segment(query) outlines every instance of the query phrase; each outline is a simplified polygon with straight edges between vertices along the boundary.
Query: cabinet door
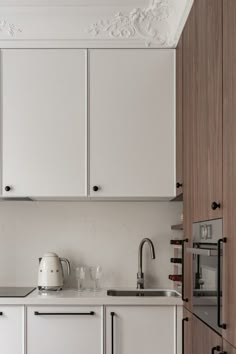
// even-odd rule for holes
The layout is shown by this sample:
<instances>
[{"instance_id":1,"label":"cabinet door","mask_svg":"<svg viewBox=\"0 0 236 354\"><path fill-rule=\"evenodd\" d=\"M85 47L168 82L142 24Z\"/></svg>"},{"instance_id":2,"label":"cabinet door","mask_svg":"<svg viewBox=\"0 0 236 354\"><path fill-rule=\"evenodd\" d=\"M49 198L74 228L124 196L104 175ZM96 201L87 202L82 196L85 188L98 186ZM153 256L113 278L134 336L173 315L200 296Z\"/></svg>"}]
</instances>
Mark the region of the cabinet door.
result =
<instances>
[{"instance_id":1,"label":"cabinet door","mask_svg":"<svg viewBox=\"0 0 236 354\"><path fill-rule=\"evenodd\" d=\"M0 306L0 352L4 354L24 354L24 308L20 306Z\"/></svg>"},{"instance_id":2,"label":"cabinet door","mask_svg":"<svg viewBox=\"0 0 236 354\"><path fill-rule=\"evenodd\" d=\"M91 196L130 197L172 197L176 195L175 182L175 142L176 138L175 119L175 50L123 50L115 49L113 50L91 50L89 59L90 71L90 192ZM97 191L93 191L94 186L100 187Z\"/></svg>"},{"instance_id":3,"label":"cabinet door","mask_svg":"<svg viewBox=\"0 0 236 354\"><path fill-rule=\"evenodd\" d=\"M223 341L223 348L224 352L221 354L236 354L236 348L235 348L228 343L229 342Z\"/></svg>"},{"instance_id":4,"label":"cabinet door","mask_svg":"<svg viewBox=\"0 0 236 354\"><path fill-rule=\"evenodd\" d=\"M182 327L183 349L182 353L185 354L192 354L192 340L193 336L192 327L192 313L188 311L188 310L184 308L183 312ZM206 353L201 353L204 354Z\"/></svg>"},{"instance_id":5,"label":"cabinet door","mask_svg":"<svg viewBox=\"0 0 236 354\"><path fill-rule=\"evenodd\" d=\"M183 222L184 234L184 238L189 241L184 243L184 259L183 296L187 308L191 310L192 286L192 256L186 252L186 248L191 247L192 239L193 208L193 198L195 197L193 194L193 173L192 175L193 167L193 132L192 101L193 97L189 93L191 89L192 82L192 78L191 74L194 66L193 58L188 54L193 51L194 43L192 36L192 28L194 25L194 4L191 11L182 35L183 66L184 64L183 73L183 185L184 183L183 192L183 210L184 218Z\"/></svg>"},{"instance_id":6,"label":"cabinet door","mask_svg":"<svg viewBox=\"0 0 236 354\"><path fill-rule=\"evenodd\" d=\"M171 354L176 353L176 308L173 306L162 306L158 307L150 306L141 307L133 306L116 306L114 307L106 307L106 354L128 354L132 353L139 354L151 354L155 351L159 353Z\"/></svg>"},{"instance_id":7,"label":"cabinet door","mask_svg":"<svg viewBox=\"0 0 236 354\"><path fill-rule=\"evenodd\" d=\"M236 260L235 256L236 250L236 224L235 211L236 189L236 138L236 121L235 117L236 107L236 74L235 69L236 47L235 37L236 27L236 4L235 0L228 0L223 2L224 6L224 46L223 50L224 56L224 89L223 102L224 106L223 129L224 134L223 139L224 143L223 147L224 195L224 209L223 220L224 236L228 238L224 248L223 267L224 276L223 277L223 322L226 323L227 329L223 331L223 337L229 342L236 347L236 305L235 301L236 297Z\"/></svg>"},{"instance_id":8,"label":"cabinet door","mask_svg":"<svg viewBox=\"0 0 236 354\"><path fill-rule=\"evenodd\" d=\"M194 222L218 218L222 217L222 105L222 0L195 0L191 14L191 18L188 24L188 47L183 43L184 82L185 88L184 99L188 108L188 119L191 119L193 123L192 146L192 168L193 190L193 218ZM212 209L212 202L220 204L220 208Z\"/></svg>"},{"instance_id":9,"label":"cabinet door","mask_svg":"<svg viewBox=\"0 0 236 354\"><path fill-rule=\"evenodd\" d=\"M176 55L176 195L178 196L183 193L183 39L182 36L177 46Z\"/></svg>"},{"instance_id":10,"label":"cabinet door","mask_svg":"<svg viewBox=\"0 0 236 354\"><path fill-rule=\"evenodd\" d=\"M29 196L33 197L74 196L86 196L86 50L80 50L39 49L25 50L20 49L14 50L1 50L2 126L3 152L2 151L3 167L2 180L4 197L19 197ZM10 186L10 190L5 191L6 186Z\"/></svg>"},{"instance_id":11,"label":"cabinet door","mask_svg":"<svg viewBox=\"0 0 236 354\"><path fill-rule=\"evenodd\" d=\"M192 318L192 334L193 332L192 341L192 354L204 354L219 353L222 349L222 338L196 317L194 315ZM217 350L213 351L213 348L217 348Z\"/></svg>"},{"instance_id":12,"label":"cabinet door","mask_svg":"<svg viewBox=\"0 0 236 354\"><path fill-rule=\"evenodd\" d=\"M55 307L28 307L27 312L27 354L50 354L54 353L59 354L76 354L80 353L85 354L103 354L103 346L102 342L103 336L102 308L98 307L67 307L57 306Z\"/></svg>"}]
</instances>

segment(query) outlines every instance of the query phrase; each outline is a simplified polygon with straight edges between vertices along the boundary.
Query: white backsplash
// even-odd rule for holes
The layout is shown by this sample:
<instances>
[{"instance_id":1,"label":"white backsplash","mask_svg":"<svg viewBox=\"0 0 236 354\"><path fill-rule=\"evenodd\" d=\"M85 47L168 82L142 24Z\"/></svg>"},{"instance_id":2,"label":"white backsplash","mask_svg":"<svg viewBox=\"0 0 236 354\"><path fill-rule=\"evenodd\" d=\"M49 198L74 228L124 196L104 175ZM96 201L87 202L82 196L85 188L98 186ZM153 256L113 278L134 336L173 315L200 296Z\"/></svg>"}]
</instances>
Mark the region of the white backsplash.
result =
<instances>
[{"instance_id":1,"label":"white backsplash","mask_svg":"<svg viewBox=\"0 0 236 354\"><path fill-rule=\"evenodd\" d=\"M178 231L171 231L170 225L180 223L180 217L182 210L182 203L158 202L0 202L0 286L23 285L37 285L38 258L48 251L55 252L60 256L67 258L71 261L73 272L71 276L67 281L67 286L76 286L74 271L76 265L101 265L104 273L100 284L105 287L131 287L136 285L138 245L143 237L148 237L152 239L156 250L156 260L151 261L148 247L144 246L144 269L146 277L146 285L153 287L172 287L172 283L168 279L168 274L172 273L173 267L170 263L170 258L173 254L173 250L170 244L171 237L179 236Z\"/></svg>"}]
</instances>

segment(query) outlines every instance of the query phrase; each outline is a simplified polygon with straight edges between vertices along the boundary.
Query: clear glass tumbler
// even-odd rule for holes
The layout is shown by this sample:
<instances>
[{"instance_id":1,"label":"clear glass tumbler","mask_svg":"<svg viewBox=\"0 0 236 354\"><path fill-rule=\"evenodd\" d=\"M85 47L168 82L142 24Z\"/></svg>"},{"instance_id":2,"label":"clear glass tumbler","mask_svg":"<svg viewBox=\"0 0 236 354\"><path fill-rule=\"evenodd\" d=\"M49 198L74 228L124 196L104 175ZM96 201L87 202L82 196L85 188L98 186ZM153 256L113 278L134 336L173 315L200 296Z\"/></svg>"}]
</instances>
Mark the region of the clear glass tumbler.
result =
<instances>
[{"instance_id":1,"label":"clear glass tumbler","mask_svg":"<svg viewBox=\"0 0 236 354\"><path fill-rule=\"evenodd\" d=\"M84 266L78 266L80 267L76 267L76 278L78 286L78 291L83 291L84 289L84 282L86 278L87 270L88 269Z\"/></svg>"},{"instance_id":2,"label":"clear glass tumbler","mask_svg":"<svg viewBox=\"0 0 236 354\"><path fill-rule=\"evenodd\" d=\"M100 290L99 285L99 281L102 275L102 267L100 266L96 266L94 267L90 267L90 275L93 282L93 289L91 289L95 292Z\"/></svg>"}]
</instances>

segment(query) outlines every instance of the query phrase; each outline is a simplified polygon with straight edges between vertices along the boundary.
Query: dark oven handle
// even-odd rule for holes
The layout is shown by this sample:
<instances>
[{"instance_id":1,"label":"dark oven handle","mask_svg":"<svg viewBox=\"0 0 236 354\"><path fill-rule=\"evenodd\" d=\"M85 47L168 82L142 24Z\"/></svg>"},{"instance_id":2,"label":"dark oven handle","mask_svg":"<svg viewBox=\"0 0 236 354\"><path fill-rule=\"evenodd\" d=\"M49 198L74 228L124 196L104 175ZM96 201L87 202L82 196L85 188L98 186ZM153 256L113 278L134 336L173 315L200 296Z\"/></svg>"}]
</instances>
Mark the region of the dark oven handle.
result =
<instances>
[{"instance_id":1,"label":"dark oven handle","mask_svg":"<svg viewBox=\"0 0 236 354\"><path fill-rule=\"evenodd\" d=\"M219 239L217 243L217 324L219 328L226 329L226 325L225 323L221 323L221 284L222 280L221 273L222 269L221 268L221 246L222 244L227 242L227 239L225 238L221 238L223 239Z\"/></svg>"},{"instance_id":2,"label":"dark oven handle","mask_svg":"<svg viewBox=\"0 0 236 354\"><path fill-rule=\"evenodd\" d=\"M182 240L182 301L187 302L188 302L188 298L185 298L185 272L184 274L185 268L185 262L184 260L185 256L184 258L185 252L184 253L185 246L185 242L187 243L189 240L187 238Z\"/></svg>"}]
</instances>

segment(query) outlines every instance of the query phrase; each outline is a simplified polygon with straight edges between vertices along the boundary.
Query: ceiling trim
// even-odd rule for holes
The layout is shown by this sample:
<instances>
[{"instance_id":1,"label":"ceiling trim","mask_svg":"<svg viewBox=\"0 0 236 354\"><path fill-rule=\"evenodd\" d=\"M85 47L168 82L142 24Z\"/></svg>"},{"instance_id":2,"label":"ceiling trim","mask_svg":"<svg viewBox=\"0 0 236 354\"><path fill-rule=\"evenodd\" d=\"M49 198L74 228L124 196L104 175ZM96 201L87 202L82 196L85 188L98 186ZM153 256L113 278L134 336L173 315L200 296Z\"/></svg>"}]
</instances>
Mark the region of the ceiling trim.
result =
<instances>
[{"instance_id":1,"label":"ceiling trim","mask_svg":"<svg viewBox=\"0 0 236 354\"><path fill-rule=\"evenodd\" d=\"M45 46L60 47L68 46L68 42L73 47L94 48L143 48L147 47L156 48L175 48L177 44L187 18L194 0L151 0L145 1L145 6L141 7L135 7L127 1L127 5L105 6L56 6L52 7L42 6L8 6L0 7L0 47L41 47Z\"/></svg>"}]
</instances>

